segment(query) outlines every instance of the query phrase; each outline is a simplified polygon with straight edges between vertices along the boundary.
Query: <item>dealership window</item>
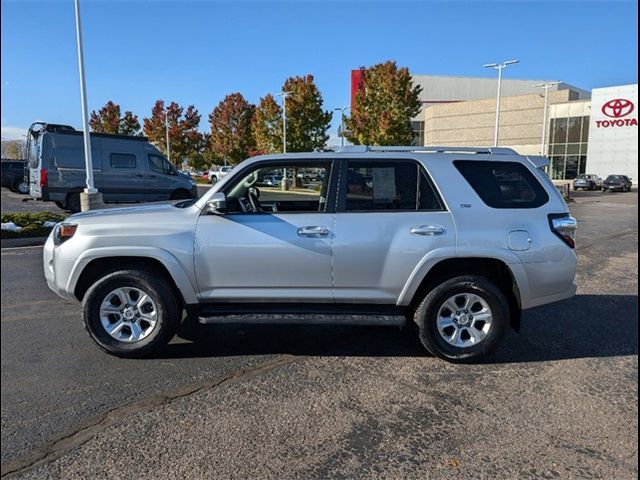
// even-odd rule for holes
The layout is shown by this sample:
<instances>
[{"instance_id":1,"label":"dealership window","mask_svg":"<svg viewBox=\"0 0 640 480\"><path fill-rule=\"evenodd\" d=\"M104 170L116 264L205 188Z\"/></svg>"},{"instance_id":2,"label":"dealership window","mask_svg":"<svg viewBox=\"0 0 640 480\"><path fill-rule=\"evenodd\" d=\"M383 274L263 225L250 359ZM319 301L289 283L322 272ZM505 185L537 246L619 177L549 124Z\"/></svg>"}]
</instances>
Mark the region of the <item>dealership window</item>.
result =
<instances>
[{"instance_id":1,"label":"dealership window","mask_svg":"<svg viewBox=\"0 0 640 480\"><path fill-rule=\"evenodd\" d=\"M424 121L412 121L411 123L413 135L412 146L425 146L424 139Z\"/></svg>"},{"instance_id":2,"label":"dealership window","mask_svg":"<svg viewBox=\"0 0 640 480\"><path fill-rule=\"evenodd\" d=\"M575 117L553 118L550 122L550 132L549 134L550 142L547 153L551 162L551 178L556 179L572 179L581 173L585 173L587 157L586 159L589 125L589 116Z\"/></svg>"}]
</instances>

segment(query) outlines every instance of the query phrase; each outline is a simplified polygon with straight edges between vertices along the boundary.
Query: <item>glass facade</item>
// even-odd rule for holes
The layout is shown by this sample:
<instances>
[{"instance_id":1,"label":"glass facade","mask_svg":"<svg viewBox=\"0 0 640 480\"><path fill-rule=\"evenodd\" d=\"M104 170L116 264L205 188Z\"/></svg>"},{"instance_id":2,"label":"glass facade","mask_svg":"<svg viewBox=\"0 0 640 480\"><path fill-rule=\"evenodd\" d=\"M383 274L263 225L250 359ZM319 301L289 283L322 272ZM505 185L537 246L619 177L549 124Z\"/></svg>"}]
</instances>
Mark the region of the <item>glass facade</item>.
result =
<instances>
[{"instance_id":1,"label":"glass facade","mask_svg":"<svg viewBox=\"0 0 640 480\"><path fill-rule=\"evenodd\" d=\"M587 149L589 126L589 116L582 116L581 117L551 118L550 125L549 135L550 141L547 154L551 162L551 179L574 179L578 174L586 173Z\"/></svg>"},{"instance_id":2,"label":"glass facade","mask_svg":"<svg viewBox=\"0 0 640 480\"><path fill-rule=\"evenodd\" d=\"M413 121L411 122L413 133L413 137L412 146L425 146L424 139L424 121Z\"/></svg>"}]
</instances>

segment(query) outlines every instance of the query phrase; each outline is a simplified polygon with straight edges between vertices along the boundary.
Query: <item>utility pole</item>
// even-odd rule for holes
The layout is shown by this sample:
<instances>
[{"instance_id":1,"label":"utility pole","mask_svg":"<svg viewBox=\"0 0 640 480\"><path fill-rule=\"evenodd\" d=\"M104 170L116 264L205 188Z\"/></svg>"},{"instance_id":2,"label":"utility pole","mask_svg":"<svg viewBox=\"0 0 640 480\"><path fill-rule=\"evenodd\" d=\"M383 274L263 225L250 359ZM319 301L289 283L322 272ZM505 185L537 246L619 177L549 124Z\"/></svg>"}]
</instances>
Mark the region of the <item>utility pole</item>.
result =
<instances>
[{"instance_id":1,"label":"utility pole","mask_svg":"<svg viewBox=\"0 0 640 480\"><path fill-rule=\"evenodd\" d=\"M548 96L550 88L557 85L562 82L556 81L552 82L547 82L534 85L534 87L544 88L544 96L543 119L542 126L541 143L540 154L544 156L545 154L546 139L548 110Z\"/></svg>"},{"instance_id":2,"label":"utility pole","mask_svg":"<svg viewBox=\"0 0 640 480\"><path fill-rule=\"evenodd\" d=\"M499 128L500 112L501 90L502 74L502 70L508 65L514 64L519 62L519 60L515 59L499 63L492 63L483 65L484 68L493 68L498 70L497 99L496 97L496 117L495 121L494 142L494 146L498 147L499 141Z\"/></svg>"},{"instance_id":3,"label":"utility pole","mask_svg":"<svg viewBox=\"0 0 640 480\"><path fill-rule=\"evenodd\" d=\"M86 177L86 187L80 196L81 210L85 211L97 208L102 204L101 195L94 186L93 168L92 155L86 92L86 83L84 65L81 24L79 0L74 0L75 12L77 47L78 63L80 83L81 103L83 131Z\"/></svg>"}]
</instances>

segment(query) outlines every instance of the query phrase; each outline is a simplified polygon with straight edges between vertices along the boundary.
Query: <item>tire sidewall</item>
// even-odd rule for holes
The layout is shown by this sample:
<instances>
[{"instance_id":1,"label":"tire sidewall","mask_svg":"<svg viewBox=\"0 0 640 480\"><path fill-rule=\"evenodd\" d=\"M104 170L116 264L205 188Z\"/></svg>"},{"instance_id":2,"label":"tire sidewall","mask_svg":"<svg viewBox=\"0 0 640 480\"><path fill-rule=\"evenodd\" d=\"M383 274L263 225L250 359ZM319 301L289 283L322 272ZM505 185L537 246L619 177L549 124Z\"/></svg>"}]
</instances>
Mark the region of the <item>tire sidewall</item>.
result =
<instances>
[{"instance_id":1,"label":"tire sidewall","mask_svg":"<svg viewBox=\"0 0 640 480\"><path fill-rule=\"evenodd\" d=\"M93 340L104 350L115 355L125 357L136 357L145 356L162 347L173 337L179 323L177 301L171 289L160 281L156 280L147 272L129 271L121 271L110 274L92 286L85 295L83 301L83 318L86 329ZM128 343L119 341L109 335L104 328L100 319L100 306L107 295L114 290L126 286L139 288L149 295L155 304L158 314L157 324L153 331L146 337L138 342Z\"/></svg>"},{"instance_id":2,"label":"tire sidewall","mask_svg":"<svg viewBox=\"0 0 640 480\"><path fill-rule=\"evenodd\" d=\"M420 339L425 347L433 354L451 361L469 361L486 354L494 347L502 335L509 318L509 307L508 302L503 293L487 278L476 276L465 276L450 279L435 288L426 296L417 321L419 327ZM455 295L464 293L472 293L482 298L490 307L492 314L492 323L489 333L478 345L466 348L455 347L446 342L441 336L437 328L437 317L439 309L446 300Z\"/></svg>"}]
</instances>

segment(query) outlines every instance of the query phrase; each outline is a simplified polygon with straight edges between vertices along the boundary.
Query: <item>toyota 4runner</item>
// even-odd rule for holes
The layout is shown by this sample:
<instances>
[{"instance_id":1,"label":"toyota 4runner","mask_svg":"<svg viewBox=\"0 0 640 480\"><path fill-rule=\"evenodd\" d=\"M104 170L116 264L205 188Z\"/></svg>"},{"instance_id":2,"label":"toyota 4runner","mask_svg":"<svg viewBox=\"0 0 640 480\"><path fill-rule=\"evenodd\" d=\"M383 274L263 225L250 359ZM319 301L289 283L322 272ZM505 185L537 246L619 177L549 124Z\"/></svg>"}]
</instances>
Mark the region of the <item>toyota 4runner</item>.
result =
<instances>
[{"instance_id":1,"label":"toyota 4runner","mask_svg":"<svg viewBox=\"0 0 640 480\"><path fill-rule=\"evenodd\" d=\"M44 270L49 287L62 297L82 301L84 323L89 334L104 351L123 357L149 356L172 339L181 322L213 323L235 317L244 323L266 318L242 314L269 313L296 313L296 321L390 325L415 324L423 346L434 355L453 361L468 361L488 352L497 343L506 326L518 328L521 311L574 296L576 221L570 216L566 203L543 170L546 158L521 156L507 148L413 147L346 147L335 151L261 156L244 161L200 199L137 207L91 211L74 215L55 227L44 248ZM297 181L276 186L262 183L267 173L297 180L308 172L314 172L314 182ZM271 316L272 322L291 322L291 316Z\"/></svg>"}]
</instances>

